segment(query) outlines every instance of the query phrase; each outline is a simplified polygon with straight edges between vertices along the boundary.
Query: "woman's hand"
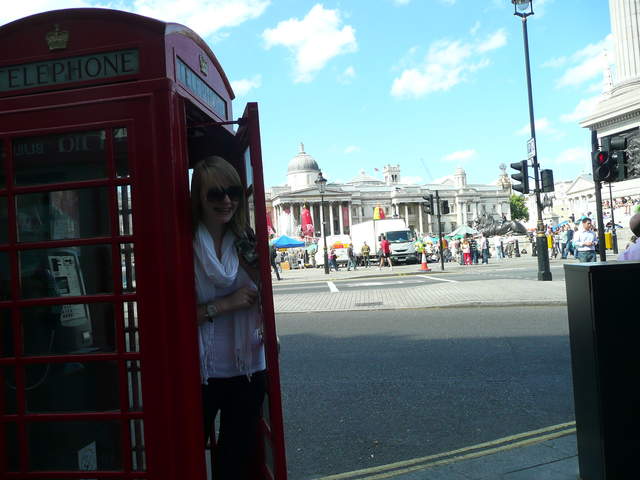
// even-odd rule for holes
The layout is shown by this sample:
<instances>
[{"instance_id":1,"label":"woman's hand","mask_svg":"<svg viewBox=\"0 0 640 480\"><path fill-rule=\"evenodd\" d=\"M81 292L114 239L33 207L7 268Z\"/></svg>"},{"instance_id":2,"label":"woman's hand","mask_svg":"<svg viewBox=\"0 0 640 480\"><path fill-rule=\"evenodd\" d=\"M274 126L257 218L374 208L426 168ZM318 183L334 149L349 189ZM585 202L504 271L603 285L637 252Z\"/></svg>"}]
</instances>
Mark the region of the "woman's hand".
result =
<instances>
[{"instance_id":1,"label":"woman's hand","mask_svg":"<svg viewBox=\"0 0 640 480\"><path fill-rule=\"evenodd\" d=\"M233 293L227 296L222 299L222 312L251 308L250 307L254 305L258 297L257 289L245 286L246 287L241 287Z\"/></svg>"},{"instance_id":2,"label":"woman's hand","mask_svg":"<svg viewBox=\"0 0 640 480\"><path fill-rule=\"evenodd\" d=\"M250 308L255 304L258 297L258 291L254 288L245 286L240 288L231 294L217 299L213 302L215 306L218 315L225 314L237 310ZM209 317L207 315L207 304L202 304L197 306L197 324L201 325L208 321Z\"/></svg>"}]
</instances>

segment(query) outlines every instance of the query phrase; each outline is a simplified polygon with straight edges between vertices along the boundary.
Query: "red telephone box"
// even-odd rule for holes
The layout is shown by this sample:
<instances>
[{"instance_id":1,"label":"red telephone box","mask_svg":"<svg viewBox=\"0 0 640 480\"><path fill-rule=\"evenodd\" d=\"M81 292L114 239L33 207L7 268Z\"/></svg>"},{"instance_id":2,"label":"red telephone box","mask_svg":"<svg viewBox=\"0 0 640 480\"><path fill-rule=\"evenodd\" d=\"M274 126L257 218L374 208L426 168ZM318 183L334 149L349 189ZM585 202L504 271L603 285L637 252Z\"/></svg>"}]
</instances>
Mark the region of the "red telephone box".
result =
<instances>
[{"instance_id":1,"label":"red telephone box","mask_svg":"<svg viewBox=\"0 0 640 480\"><path fill-rule=\"evenodd\" d=\"M286 473L276 337L272 298L257 104L249 103L240 119L233 121L231 86L210 48L189 28L118 11L95 9L73 9L42 13L0 27L0 395L0 477L11 479L61 478L204 479L207 474L203 439L189 200L189 169L203 154L220 154L234 163L247 185L247 199L254 211L252 221L258 240L269 387L262 413L263 458L256 460L256 478L286 479Z\"/></svg>"}]
</instances>

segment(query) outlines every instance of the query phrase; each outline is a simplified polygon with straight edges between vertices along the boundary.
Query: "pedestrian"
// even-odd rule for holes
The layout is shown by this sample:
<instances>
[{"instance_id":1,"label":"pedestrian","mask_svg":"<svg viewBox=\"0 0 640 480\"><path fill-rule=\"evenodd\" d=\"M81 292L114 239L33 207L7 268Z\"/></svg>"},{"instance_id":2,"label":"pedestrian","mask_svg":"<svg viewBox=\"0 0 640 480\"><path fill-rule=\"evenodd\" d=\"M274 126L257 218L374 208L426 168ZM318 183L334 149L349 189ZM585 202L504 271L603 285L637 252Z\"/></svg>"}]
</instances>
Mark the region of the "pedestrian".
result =
<instances>
[{"instance_id":1,"label":"pedestrian","mask_svg":"<svg viewBox=\"0 0 640 480\"><path fill-rule=\"evenodd\" d=\"M474 264L478 264L478 259L479 255L478 244L475 237L471 235L469 242L471 253L471 257L473 265Z\"/></svg>"},{"instance_id":2,"label":"pedestrian","mask_svg":"<svg viewBox=\"0 0 640 480\"><path fill-rule=\"evenodd\" d=\"M192 201L194 266L199 350L205 444L210 439L216 416L220 414L221 421L217 444L213 452L212 476L218 480L239 479L250 480L252 473L248 470L259 449L258 435L261 410L266 389L266 366L262 332L262 320L256 283L258 276L255 242L248 226L244 189L239 176L233 166L221 157L211 156L200 161L194 168L191 187Z\"/></svg>"},{"instance_id":3,"label":"pedestrian","mask_svg":"<svg viewBox=\"0 0 640 480\"><path fill-rule=\"evenodd\" d=\"M350 270L352 266L354 271L356 270L356 257L353 249L353 245L350 243L347 249L348 262L347 263L347 271L351 271Z\"/></svg>"},{"instance_id":4,"label":"pedestrian","mask_svg":"<svg viewBox=\"0 0 640 480\"><path fill-rule=\"evenodd\" d=\"M463 264L466 265L471 265L471 249L470 244L467 238L465 238L462 243L461 249L462 249L463 260Z\"/></svg>"},{"instance_id":5,"label":"pedestrian","mask_svg":"<svg viewBox=\"0 0 640 480\"><path fill-rule=\"evenodd\" d=\"M489 252L489 241L485 234L483 233L481 237L480 245L482 261L482 264L488 264Z\"/></svg>"},{"instance_id":6,"label":"pedestrian","mask_svg":"<svg viewBox=\"0 0 640 480\"><path fill-rule=\"evenodd\" d=\"M629 225L630 229L634 235L631 239L635 239L635 241L630 243L625 250L626 251L620 253L617 260L633 260L637 261L640 260L640 241L637 240L637 237L640 237L640 213L637 213L630 218Z\"/></svg>"},{"instance_id":7,"label":"pedestrian","mask_svg":"<svg viewBox=\"0 0 640 480\"><path fill-rule=\"evenodd\" d=\"M381 253L380 257L379 270L383 267L386 260L391 270L392 270L391 252L390 247L390 242L386 239L385 235L381 235L380 248Z\"/></svg>"},{"instance_id":8,"label":"pedestrian","mask_svg":"<svg viewBox=\"0 0 640 480\"><path fill-rule=\"evenodd\" d=\"M270 259L271 265L278 280L279 282L281 279L278 269L278 266L276 265L277 251L274 245L270 245Z\"/></svg>"},{"instance_id":9,"label":"pedestrian","mask_svg":"<svg viewBox=\"0 0 640 480\"><path fill-rule=\"evenodd\" d=\"M335 248L332 247L330 250L328 258L329 258L329 265L330 269L333 268L336 272L339 271L337 260L337 257L336 253Z\"/></svg>"},{"instance_id":10,"label":"pedestrian","mask_svg":"<svg viewBox=\"0 0 640 480\"><path fill-rule=\"evenodd\" d=\"M494 238L494 246L497 258L500 259L504 258L502 239L500 236L498 236Z\"/></svg>"},{"instance_id":11,"label":"pedestrian","mask_svg":"<svg viewBox=\"0 0 640 480\"><path fill-rule=\"evenodd\" d=\"M597 243L597 236L592 227L591 218L585 217L582 220L582 229L578 231L574 238L574 242L577 252L577 257L579 262L592 262L596 261L596 255L595 250Z\"/></svg>"},{"instance_id":12,"label":"pedestrian","mask_svg":"<svg viewBox=\"0 0 640 480\"><path fill-rule=\"evenodd\" d=\"M361 254L363 258L363 262L365 267L367 268L369 267L370 257L370 246L367 245L366 241L365 241L361 249Z\"/></svg>"}]
</instances>

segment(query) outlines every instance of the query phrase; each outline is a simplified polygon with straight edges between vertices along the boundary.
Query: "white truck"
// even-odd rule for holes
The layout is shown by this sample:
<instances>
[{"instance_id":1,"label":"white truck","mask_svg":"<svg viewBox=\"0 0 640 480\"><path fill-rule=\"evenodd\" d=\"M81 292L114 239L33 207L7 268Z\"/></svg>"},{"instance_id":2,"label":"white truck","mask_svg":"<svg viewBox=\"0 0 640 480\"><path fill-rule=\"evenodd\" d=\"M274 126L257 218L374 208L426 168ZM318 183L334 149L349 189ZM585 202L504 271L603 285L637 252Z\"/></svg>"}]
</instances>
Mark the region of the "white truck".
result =
<instances>
[{"instance_id":1,"label":"white truck","mask_svg":"<svg viewBox=\"0 0 640 480\"><path fill-rule=\"evenodd\" d=\"M351 242L349 235L329 235L326 237L327 247L327 255L332 247L335 250L337 259L336 260L339 266L346 266L348 259L347 250L348 246ZM324 266L324 243L321 237L318 242L318 249L315 256L317 266Z\"/></svg>"},{"instance_id":2,"label":"white truck","mask_svg":"<svg viewBox=\"0 0 640 480\"><path fill-rule=\"evenodd\" d=\"M415 244L416 240L415 233L407 227L404 219L384 219L380 220L371 220L352 225L351 228L351 235L354 251L358 256L365 241L370 248L372 257L377 255L380 245L381 234L384 234L390 244L392 263L414 263L418 261L416 254Z\"/></svg>"}]
</instances>

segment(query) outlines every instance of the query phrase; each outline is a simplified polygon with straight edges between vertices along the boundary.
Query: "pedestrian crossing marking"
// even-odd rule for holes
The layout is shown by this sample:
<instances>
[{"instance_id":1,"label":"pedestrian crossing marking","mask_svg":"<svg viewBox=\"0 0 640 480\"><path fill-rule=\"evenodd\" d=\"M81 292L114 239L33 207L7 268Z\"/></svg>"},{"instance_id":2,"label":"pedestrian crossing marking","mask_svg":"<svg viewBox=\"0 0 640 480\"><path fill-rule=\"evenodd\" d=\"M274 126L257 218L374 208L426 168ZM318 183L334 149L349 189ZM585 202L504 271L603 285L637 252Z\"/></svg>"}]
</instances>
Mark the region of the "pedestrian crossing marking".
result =
<instances>
[{"instance_id":1,"label":"pedestrian crossing marking","mask_svg":"<svg viewBox=\"0 0 640 480\"><path fill-rule=\"evenodd\" d=\"M442 278L429 275L417 275L420 277L429 279L434 280L445 282L455 283L459 283L459 282L455 280L447 279Z\"/></svg>"},{"instance_id":2,"label":"pedestrian crossing marking","mask_svg":"<svg viewBox=\"0 0 640 480\"><path fill-rule=\"evenodd\" d=\"M334 282L330 281L328 281L327 284L331 293L339 293L339 291Z\"/></svg>"}]
</instances>

